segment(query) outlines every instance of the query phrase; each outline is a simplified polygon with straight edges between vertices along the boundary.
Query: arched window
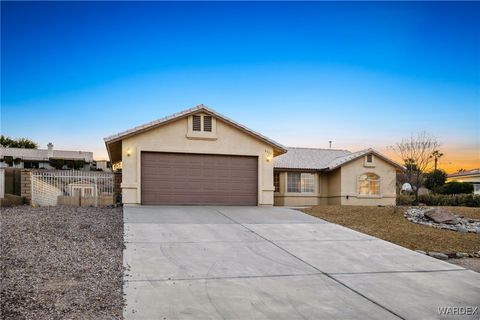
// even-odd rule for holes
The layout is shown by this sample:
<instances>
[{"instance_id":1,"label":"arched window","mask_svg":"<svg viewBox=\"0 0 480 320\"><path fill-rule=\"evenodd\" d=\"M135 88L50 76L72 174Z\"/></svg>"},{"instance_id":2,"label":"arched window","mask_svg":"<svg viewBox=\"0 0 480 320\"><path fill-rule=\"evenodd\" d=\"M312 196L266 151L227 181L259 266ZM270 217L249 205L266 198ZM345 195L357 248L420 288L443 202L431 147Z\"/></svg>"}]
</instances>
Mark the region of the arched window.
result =
<instances>
[{"instance_id":1,"label":"arched window","mask_svg":"<svg viewBox=\"0 0 480 320\"><path fill-rule=\"evenodd\" d=\"M359 195L380 195L380 179L378 175L371 173L365 173L360 176L358 186L359 186L358 191Z\"/></svg>"}]
</instances>

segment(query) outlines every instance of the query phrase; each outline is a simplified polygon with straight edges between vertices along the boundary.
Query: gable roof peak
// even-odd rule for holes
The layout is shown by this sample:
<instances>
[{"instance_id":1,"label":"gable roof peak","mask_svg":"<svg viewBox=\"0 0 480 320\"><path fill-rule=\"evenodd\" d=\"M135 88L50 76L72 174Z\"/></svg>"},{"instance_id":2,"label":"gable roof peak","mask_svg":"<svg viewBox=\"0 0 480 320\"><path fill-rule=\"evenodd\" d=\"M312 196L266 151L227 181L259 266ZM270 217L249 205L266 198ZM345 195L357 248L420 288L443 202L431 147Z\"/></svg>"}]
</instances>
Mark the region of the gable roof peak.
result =
<instances>
[{"instance_id":1,"label":"gable roof peak","mask_svg":"<svg viewBox=\"0 0 480 320\"><path fill-rule=\"evenodd\" d=\"M254 131L239 123L202 104L200 104L194 107L150 122L116 134L104 138L104 140L107 145L107 150L109 144L119 141L127 137L141 133L177 120L191 115L201 110L228 124L233 126L258 139L274 147L277 154L281 154L287 151L285 147L277 142L259 133Z\"/></svg>"}]
</instances>

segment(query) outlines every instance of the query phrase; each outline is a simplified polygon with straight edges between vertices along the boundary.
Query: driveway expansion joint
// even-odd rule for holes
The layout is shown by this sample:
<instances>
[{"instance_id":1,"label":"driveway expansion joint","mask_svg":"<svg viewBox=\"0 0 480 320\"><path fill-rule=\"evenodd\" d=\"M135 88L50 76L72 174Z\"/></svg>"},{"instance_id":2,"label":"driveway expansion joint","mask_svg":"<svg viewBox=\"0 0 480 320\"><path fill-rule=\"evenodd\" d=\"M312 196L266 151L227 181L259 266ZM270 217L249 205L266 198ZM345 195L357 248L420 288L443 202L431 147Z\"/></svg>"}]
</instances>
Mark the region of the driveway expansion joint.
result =
<instances>
[{"instance_id":1,"label":"driveway expansion joint","mask_svg":"<svg viewBox=\"0 0 480 320\"><path fill-rule=\"evenodd\" d=\"M128 282L165 282L186 281L190 281L213 280L219 280L240 279L244 279L267 278L272 278L293 277L316 276L320 275L324 276L325 274L318 272L314 273L296 274L265 275L251 276L236 276L214 277L207 277L185 278L181 278L159 279L126 280L124 281Z\"/></svg>"},{"instance_id":2,"label":"driveway expansion joint","mask_svg":"<svg viewBox=\"0 0 480 320\"><path fill-rule=\"evenodd\" d=\"M384 271L374 271L358 272L330 273L326 273L333 276L338 275L358 275L379 274L395 274L416 273L426 273L447 272L467 271L469 270L464 268L460 269L449 269L427 270L406 270Z\"/></svg>"}]
</instances>

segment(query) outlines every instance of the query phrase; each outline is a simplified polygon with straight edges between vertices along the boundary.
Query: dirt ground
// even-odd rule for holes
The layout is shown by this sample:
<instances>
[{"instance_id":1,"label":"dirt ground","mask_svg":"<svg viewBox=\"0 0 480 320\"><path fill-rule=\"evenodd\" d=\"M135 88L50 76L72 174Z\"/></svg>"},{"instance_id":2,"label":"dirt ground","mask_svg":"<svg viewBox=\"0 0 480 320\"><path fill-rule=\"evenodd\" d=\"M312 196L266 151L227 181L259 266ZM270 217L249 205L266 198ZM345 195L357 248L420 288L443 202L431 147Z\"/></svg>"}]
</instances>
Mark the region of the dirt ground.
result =
<instances>
[{"instance_id":1,"label":"dirt ground","mask_svg":"<svg viewBox=\"0 0 480 320\"><path fill-rule=\"evenodd\" d=\"M306 213L350 228L400 245L413 250L432 251L447 253L461 252L470 253L474 253L480 251L480 234L472 233L463 233L441 229L437 229L427 226L411 223L403 216L403 212L409 207L379 207L357 206L318 206L306 209L301 209ZM446 207L452 212L473 218L480 219L480 208L452 207Z\"/></svg>"},{"instance_id":2,"label":"dirt ground","mask_svg":"<svg viewBox=\"0 0 480 320\"><path fill-rule=\"evenodd\" d=\"M53 207L34 208L27 206L0 208L0 272L1 278L0 301L0 319L121 319L123 307L122 285L123 277L123 218L121 208Z\"/></svg>"}]
</instances>

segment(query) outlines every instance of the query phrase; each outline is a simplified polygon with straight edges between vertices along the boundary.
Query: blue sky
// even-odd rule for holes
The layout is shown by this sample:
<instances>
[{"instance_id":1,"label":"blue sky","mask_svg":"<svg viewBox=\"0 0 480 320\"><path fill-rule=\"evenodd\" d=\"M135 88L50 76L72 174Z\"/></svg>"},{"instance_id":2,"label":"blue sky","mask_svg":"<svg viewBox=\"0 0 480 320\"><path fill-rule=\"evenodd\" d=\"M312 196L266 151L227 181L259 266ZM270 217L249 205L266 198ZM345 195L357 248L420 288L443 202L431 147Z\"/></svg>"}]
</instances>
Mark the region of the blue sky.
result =
<instances>
[{"instance_id":1,"label":"blue sky","mask_svg":"<svg viewBox=\"0 0 480 320\"><path fill-rule=\"evenodd\" d=\"M355 150L371 146L380 150L413 133L425 130L441 139L446 154L444 166L480 166L480 3L416 2L293 3L215 2L174 3L156 2L42 2L1 2L1 134L30 137L44 146L51 140L57 148L92 150L97 158L106 158L103 137L202 103L288 146L327 147L330 139L335 147Z\"/></svg>"}]
</instances>

